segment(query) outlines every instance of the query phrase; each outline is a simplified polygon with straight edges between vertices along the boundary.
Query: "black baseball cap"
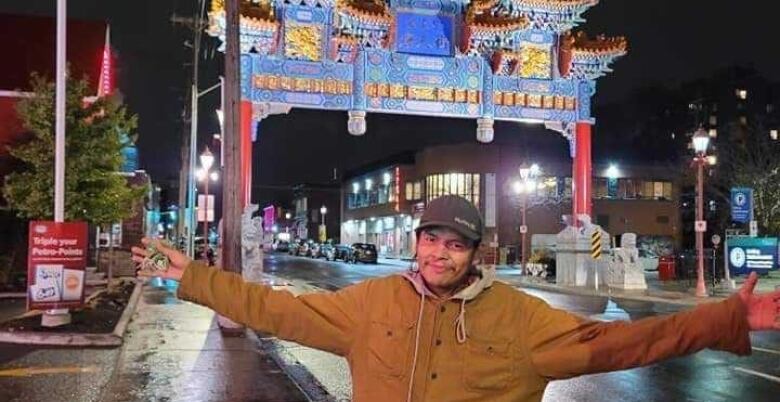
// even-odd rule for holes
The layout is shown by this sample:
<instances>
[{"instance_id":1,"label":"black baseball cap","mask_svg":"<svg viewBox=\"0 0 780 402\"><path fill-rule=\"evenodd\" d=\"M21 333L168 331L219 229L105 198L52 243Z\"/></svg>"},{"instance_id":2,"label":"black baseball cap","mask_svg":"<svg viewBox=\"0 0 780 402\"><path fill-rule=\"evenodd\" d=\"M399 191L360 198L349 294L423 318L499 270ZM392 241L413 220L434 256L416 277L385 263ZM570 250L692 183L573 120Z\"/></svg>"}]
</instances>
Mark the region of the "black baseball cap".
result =
<instances>
[{"instance_id":1,"label":"black baseball cap","mask_svg":"<svg viewBox=\"0 0 780 402\"><path fill-rule=\"evenodd\" d=\"M452 195L446 195L431 200L421 218L420 223L415 230L418 236L422 230L429 228L444 227L452 230L472 241L479 243L482 237L483 225L480 213L474 205L463 197Z\"/></svg>"}]
</instances>

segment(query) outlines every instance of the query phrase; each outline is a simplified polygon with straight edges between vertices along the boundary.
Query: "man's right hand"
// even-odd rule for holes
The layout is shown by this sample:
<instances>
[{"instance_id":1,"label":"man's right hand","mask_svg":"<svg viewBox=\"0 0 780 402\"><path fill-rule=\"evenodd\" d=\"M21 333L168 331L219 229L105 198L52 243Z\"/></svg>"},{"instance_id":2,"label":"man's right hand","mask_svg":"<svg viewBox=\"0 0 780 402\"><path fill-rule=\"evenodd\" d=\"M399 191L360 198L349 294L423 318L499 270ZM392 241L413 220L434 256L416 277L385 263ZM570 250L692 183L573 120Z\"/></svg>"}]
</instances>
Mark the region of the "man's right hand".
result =
<instances>
[{"instance_id":1,"label":"man's right hand","mask_svg":"<svg viewBox=\"0 0 780 402\"><path fill-rule=\"evenodd\" d=\"M183 276L185 270L192 260L184 254L166 245L162 242L158 240L153 240L143 237L142 242L145 248L137 247L132 247L132 260L140 264L148 255L147 247L152 246L158 250L168 258L170 262L168 269L160 272L151 272L140 270L137 274L142 277L159 277L165 279L171 279L179 281Z\"/></svg>"}]
</instances>

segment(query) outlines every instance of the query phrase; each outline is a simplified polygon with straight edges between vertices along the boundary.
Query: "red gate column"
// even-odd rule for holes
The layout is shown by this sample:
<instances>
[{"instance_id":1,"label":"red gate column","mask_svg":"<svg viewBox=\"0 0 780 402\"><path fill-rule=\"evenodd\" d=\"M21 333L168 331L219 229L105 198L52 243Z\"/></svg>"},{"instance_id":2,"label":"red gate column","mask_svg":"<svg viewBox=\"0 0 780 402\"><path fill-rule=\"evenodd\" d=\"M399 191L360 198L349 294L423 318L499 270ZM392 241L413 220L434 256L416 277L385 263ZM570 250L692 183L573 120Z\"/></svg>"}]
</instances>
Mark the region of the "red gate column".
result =
<instances>
[{"instance_id":1,"label":"red gate column","mask_svg":"<svg viewBox=\"0 0 780 402\"><path fill-rule=\"evenodd\" d=\"M576 125L575 140L575 154L573 162L573 180L572 199L573 217L576 219L581 213L592 217L591 212L592 177L591 146L591 124L584 122L578 122Z\"/></svg>"},{"instance_id":2,"label":"red gate column","mask_svg":"<svg viewBox=\"0 0 780 402\"><path fill-rule=\"evenodd\" d=\"M241 164L241 192L242 206L245 207L250 203L251 197L252 171L252 130L253 126L252 121L252 105L251 101L242 100L240 112L241 143L241 154L240 158Z\"/></svg>"}]
</instances>

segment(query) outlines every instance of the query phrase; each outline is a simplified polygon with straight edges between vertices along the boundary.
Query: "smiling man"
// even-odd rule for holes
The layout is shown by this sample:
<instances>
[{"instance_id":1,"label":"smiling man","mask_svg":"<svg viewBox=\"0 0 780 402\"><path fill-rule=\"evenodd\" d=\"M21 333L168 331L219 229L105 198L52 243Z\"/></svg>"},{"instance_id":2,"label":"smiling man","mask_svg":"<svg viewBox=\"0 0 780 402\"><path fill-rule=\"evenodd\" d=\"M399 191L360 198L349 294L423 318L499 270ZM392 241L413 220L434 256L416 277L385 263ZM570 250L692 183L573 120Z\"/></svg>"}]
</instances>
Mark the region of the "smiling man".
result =
<instances>
[{"instance_id":1,"label":"smiling man","mask_svg":"<svg viewBox=\"0 0 780 402\"><path fill-rule=\"evenodd\" d=\"M414 267L404 274L369 280L332 293L313 293L296 297L285 291L276 291L265 285L245 283L239 275L207 267L157 243L157 247L171 259L170 269L158 276L182 281L177 296L209 307L251 328L346 357L351 367L354 401L540 401L550 380L641 366L710 348L745 355L750 354L750 330L779 330L780 291L763 295L752 295L757 278L753 274L738 293L723 302L705 304L686 312L631 322L595 322L555 308L502 282L496 282L494 269L478 266L482 227L479 211L465 199L446 195L430 202L416 231L418 239ZM134 260L141 263L147 251L134 247Z\"/></svg>"}]
</instances>

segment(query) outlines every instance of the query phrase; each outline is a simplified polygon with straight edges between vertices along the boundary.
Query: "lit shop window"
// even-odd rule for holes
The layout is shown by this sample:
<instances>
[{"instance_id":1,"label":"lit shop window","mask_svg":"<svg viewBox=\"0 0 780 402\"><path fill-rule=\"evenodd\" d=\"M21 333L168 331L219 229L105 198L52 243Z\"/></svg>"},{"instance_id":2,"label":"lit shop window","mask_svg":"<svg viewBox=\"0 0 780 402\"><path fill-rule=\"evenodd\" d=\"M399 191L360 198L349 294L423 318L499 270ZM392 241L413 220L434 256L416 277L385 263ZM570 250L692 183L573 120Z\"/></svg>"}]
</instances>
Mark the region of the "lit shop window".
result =
<instances>
[{"instance_id":1,"label":"lit shop window","mask_svg":"<svg viewBox=\"0 0 780 402\"><path fill-rule=\"evenodd\" d=\"M448 173L450 174L441 174L431 175L426 178L427 192L427 202L444 195L458 195L468 200L478 207L480 202L480 174Z\"/></svg>"}]
</instances>

